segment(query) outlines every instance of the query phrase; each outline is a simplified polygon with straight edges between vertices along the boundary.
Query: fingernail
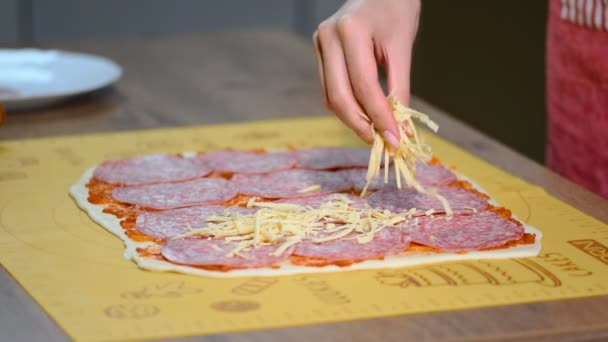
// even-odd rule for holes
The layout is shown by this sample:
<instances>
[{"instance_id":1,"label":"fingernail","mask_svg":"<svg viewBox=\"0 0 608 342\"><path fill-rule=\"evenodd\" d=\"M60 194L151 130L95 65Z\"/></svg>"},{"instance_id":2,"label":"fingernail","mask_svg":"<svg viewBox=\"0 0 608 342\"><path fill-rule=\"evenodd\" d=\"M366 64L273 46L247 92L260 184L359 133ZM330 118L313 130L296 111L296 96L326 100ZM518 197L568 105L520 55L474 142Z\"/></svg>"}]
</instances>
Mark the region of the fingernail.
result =
<instances>
[{"instance_id":1,"label":"fingernail","mask_svg":"<svg viewBox=\"0 0 608 342\"><path fill-rule=\"evenodd\" d=\"M399 141L393 133L388 130L385 130L383 133L385 139L393 148L398 149L399 147Z\"/></svg>"},{"instance_id":2,"label":"fingernail","mask_svg":"<svg viewBox=\"0 0 608 342\"><path fill-rule=\"evenodd\" d=\"M413 136L413 132L410 126L411 125L405 125L405 132L407 135L407 136L411 137Z\"/></svg>"}]
</instances>

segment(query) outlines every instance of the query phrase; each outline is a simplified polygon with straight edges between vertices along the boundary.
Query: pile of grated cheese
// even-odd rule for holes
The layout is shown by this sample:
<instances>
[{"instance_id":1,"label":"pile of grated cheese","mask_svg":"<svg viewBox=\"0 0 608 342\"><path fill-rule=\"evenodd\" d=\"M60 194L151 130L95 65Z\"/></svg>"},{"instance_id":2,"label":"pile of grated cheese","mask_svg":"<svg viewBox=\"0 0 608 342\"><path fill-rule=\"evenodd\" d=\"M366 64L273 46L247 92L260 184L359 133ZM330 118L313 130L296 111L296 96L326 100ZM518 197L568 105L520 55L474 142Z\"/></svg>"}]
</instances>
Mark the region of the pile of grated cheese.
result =
<instances>
[{"instance_id":1,"label":"pile of grated cheese","mask_svg":"<svg viewBox=\"0 0 608 342\"><path fill-rule=\"evenodd\" d=\"M261 208L254 214L242 214L226 212L222 215L208 217L206 226L198 228L189 227L190 231L175 237L177 239L194 236L213 238L223 238L226 243L236 242L237 246L228 253L226 257L240 256L245 257L240 253L258 246L277 245L276 249L271 255L280 255L291 246L309 237L314 243L321 243L341 239L355 239L360 244L370 243L379 231L388 227L393 227L416 214L415 208L399 214L367 208L354 208L351 201L343 195L335 195L332 199L315 208L293 204L265 202L257 202L253 197L246 206Z\"/></svg>"},{"instance_id":2,"label":"pile of grated cheese","mask_svg":"<svg viewBox=\"0 0 608 342\"><path fill-rule=\"evenodd\" d=\"M369 186L376 177L380 176L380 169L384 161L384 183L388 183L391 158L393 163L396 179L398 189L402 189L402 184L401 179L404 179L407 187L413 188L419 192L427 194L436 198L441 202L447 217L451 217L453 213L447 200L434 189L424 187L415 179L416 165L417 160L426 164L432 157L432 152L430 146L421 141L412 119L414 118L420 121L429 127L434 132L438 132L438 125L434 122L426 115L405 106L401 104L395 96L389 94L388 99L390 107L398 126L400 141L399 148L395 149L389 144L386 143L382 135L377 132L372 125L373 145L370 153L370 157L366 179L366 185L361 193L362 198L365 194ZM408 136L405 131L406 125L412 131L412 137Z\"/></svg>"}]
</instances>

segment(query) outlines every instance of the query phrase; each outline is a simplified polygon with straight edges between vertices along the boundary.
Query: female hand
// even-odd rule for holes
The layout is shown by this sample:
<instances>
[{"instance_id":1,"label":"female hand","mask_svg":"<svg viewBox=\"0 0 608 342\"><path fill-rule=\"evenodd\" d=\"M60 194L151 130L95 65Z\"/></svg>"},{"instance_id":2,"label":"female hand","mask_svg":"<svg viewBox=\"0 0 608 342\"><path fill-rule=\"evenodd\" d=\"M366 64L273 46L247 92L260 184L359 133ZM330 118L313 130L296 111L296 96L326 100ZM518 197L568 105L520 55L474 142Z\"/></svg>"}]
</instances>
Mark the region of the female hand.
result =
<instances>
[{"instance_id":1,"label":"female hand","mask_svg":"<svg viewBox=\"0 0 608 342\"><path fill-rule=\"evenodd\" d=\"M389 94L393 94L405 105L409 104L410 90L410 69L412 48L417 30L420 10L420 0L349 0L332 16L320 24L313 36L322 91L326 106L338 116L342 122L355 131L367 143L373 142L370 125L373 122L375 130L382 134L387 142L397 149L399 142L399 135L396 124L378 79L377 65L383 65L387 73L387 86Z\"/></svg>"}]
</instances>

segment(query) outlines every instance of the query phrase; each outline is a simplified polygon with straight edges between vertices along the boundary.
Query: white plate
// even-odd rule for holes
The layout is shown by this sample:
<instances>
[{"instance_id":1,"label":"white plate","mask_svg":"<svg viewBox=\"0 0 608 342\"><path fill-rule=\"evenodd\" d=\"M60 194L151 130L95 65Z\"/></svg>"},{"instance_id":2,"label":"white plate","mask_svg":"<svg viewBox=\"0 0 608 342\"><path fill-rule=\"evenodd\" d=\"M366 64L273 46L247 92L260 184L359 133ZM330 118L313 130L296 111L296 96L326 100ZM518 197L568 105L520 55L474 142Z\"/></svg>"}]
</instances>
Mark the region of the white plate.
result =
<instances>
[{"instance_id":1,"label":"white plate","mask_svg":"<svg viewBox=\"0 0 608 342\"><path fill-rule=\"evenodd\" d=\"M0 100L8 110L23 109L51 105L76 95L87 93L110 85L117 81L122 75L122 70L115 62L103 57L86 54L52 50L22 49L0 49Z\"/></svg>"}]
</instances>

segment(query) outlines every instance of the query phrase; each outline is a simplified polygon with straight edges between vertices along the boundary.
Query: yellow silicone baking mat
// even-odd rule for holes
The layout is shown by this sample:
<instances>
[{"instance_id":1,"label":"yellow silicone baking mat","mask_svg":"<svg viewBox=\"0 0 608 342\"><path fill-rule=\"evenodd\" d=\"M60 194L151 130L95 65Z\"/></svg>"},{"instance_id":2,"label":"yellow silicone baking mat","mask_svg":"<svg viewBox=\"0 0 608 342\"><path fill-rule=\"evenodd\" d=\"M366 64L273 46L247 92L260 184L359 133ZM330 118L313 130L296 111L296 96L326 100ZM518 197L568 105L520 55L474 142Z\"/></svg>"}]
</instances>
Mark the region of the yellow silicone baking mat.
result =
<instances>
[{"instance_id":1,"label":"yellow silicone baking mat","mask_svg":"<svg viewBox=\"0 0 608 342\"><path fill-rule=\"evenodd\" d=\"M122 242L89 219L68 196L68 188L88 168L104 160L161 152L201 151L226 148L246 149L268 147L357 146L359 141L335 119L326 117L201 127L171 129L1 142L0 147L0 262L69 336L77 340L116 340L172 337L248 330L397 315L602 295L608 295L608 226L553 198L540 189L510 175L433 135L426 134L438 157L473 179L520 218L543 232L541 256L525 259L457 262L410 268L264 278L214 279L178 274L143 271L122 257Z\"/></svg>"}]
</instances>

